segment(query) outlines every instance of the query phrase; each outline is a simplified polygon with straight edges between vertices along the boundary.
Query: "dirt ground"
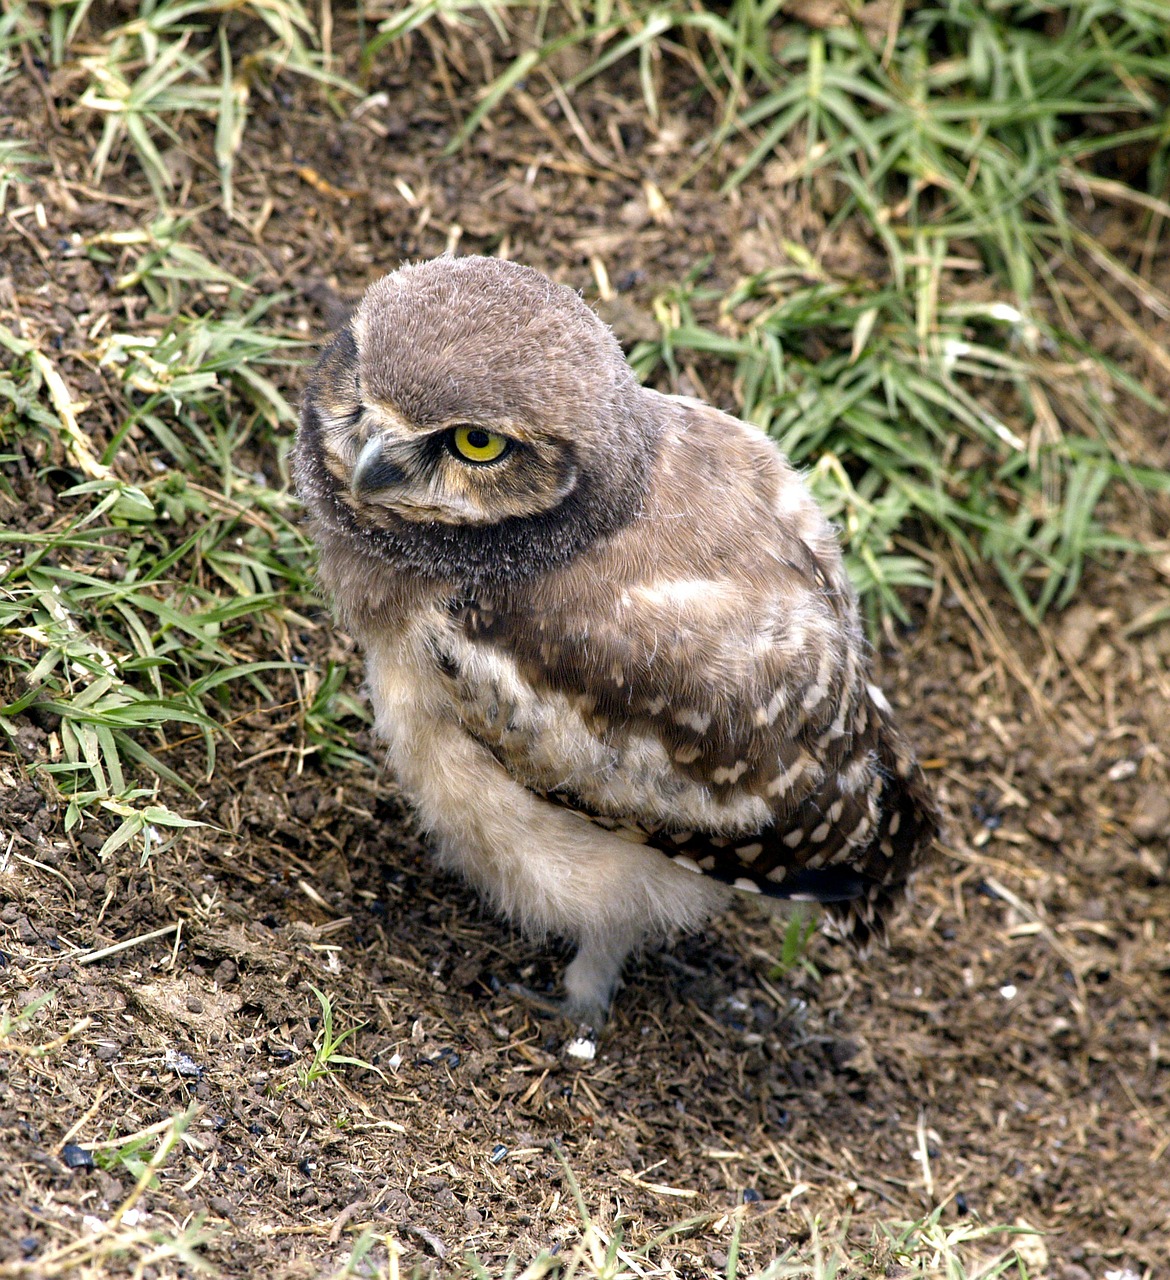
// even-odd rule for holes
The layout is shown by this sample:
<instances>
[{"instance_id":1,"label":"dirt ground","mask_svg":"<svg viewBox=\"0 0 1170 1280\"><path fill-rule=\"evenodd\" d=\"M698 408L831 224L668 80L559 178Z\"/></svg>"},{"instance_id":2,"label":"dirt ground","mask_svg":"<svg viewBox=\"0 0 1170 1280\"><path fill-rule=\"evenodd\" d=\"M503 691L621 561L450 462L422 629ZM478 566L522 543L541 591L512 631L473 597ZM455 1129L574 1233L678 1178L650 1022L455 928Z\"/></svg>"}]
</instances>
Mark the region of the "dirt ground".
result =
<instances>
[{"instance_id":1,"label":"dirt ground","mask_svg":"<svg viewBox=\"0 0 1170 1280\"><path fill-rule=\"evenodd\" d=\"M365 1226L402 1242L404 1261L447 1271L472 1249L490 1269L573 1243L582 1225L554 1143L580 1183L589 1212L636 1244L700 1214L652 1255L665 1275L708 1277L726 1268L732 1210L747 1198L740 1273L819 1232L867 1242L874 1223L941 1215L1045 1231L1029 1273L1064 1280L1170 1275L1170 623L1146 623L1170 596L1170 542L1153 557L1126 555L1090 571L1073 606L1040 635L1021 624L990 573L968 577L941 557L938 590L910 601L916 623L878 654L882 677L944 798L949 835L886 952L862 965L819 936L809 953L819 972L774 976L784 929L752 904L633 968L593 1062L567 1054L568 1028L536 1017L507 987L551 984L565 958L523 941L430 867L386 776L306 755L291 684L274 679L275 707L236 687L210 782L196 743L167 756L199 784L200 805L175 792L171 804L209 822L143 868L128 848L103 865L97 826L64 833L63 808L27 767L46 752L51 727L26 718L14 749L0 752L0 987L13 1005L55 991L29 1046L87 1024L48 1055L14 1052L0 1062L0 1275L39 1276L39 1259L125 1199L132 1172L67 1167L63 1144L136 1132L199 1103L197 1118L137 1207L170 1231L200 1212L218 1230L204 1254L226 1276L317 1276L341 1267ZM807 193L763 182L729 202L702 178L659 207L643 176L667 192L705 122L671 110L650 129L631 71L594 81L573 102L609 163L569 146L514 103L456 158L436 156L453 123L433 56L420 41L414 66L385 57L371 90L384 95L357 121L326 114L315 91L291 81L255 103L238 174L239 220L221 214L213 165L179 154L194 242L217 263L290 295L277 313L290 328L325 334L330 289L348 296L404 258L457 249L508 253L595 294L597 259L618 291L606 314L626 341L645 335L653 295L709 254L717 281L754 268L780 234L816 246L825 222ZM116 427L120 393L87 356L87 331L107 311L125 328L150 318L112 286L115 273L62 250L73 234L134 226L151 201L131 162L95 188L86 175L97 124L65 109L82 84L69 69L9 84L1 122L51 161L33 185L46 219L0 220L0 321L55 336L55 360L91 406L85 422L100 442ZM320 1024L313 986L333 996L340 1028L364 1024L341 1051L373 1063L303 1087L296 1080ZM58 515L58 497L32 466L12 467L8 525L43 529ZM357 657L322 609L287 630L287 656L349 662L357 692ZM1126 335L1086 305L1085 328L1140 378L1154 382ZM73 956L178 922L182 928L84 967ZM1167 424L1135 417L1151 465L1170 466ZM1130 514L1122 492L1111 515L1143 542L1159 532ZM690 385L727 404L729 389L700 363ZM868 246L846 233L832 251L866 269Z\"/></svg>"}]
</instances>

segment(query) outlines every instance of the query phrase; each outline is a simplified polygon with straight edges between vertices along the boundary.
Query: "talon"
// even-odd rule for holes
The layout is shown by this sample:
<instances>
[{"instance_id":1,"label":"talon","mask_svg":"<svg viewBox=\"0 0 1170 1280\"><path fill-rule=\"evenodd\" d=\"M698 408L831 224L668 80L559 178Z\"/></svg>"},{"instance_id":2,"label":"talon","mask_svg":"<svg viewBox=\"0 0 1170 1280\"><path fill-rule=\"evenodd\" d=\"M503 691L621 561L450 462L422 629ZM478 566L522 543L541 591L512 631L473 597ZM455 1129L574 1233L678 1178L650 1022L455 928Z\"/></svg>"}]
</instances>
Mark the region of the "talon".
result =
<instances>
[{"instance_id":1,"label":"talon","mask_svg":"<svg viewBox=\"0 0 1170 1280\"><path fill-rule=\"evenodd\" d=\"M573 1023L581 1035L595 1036L604 1028L609 1011L593 1005L585 1007L579 1002L567 997L559 1001L542 995L521 984L511 983L506 987L510 993L520 999L542 1017L562 1018Z\"/></svg>"}]
</instances>

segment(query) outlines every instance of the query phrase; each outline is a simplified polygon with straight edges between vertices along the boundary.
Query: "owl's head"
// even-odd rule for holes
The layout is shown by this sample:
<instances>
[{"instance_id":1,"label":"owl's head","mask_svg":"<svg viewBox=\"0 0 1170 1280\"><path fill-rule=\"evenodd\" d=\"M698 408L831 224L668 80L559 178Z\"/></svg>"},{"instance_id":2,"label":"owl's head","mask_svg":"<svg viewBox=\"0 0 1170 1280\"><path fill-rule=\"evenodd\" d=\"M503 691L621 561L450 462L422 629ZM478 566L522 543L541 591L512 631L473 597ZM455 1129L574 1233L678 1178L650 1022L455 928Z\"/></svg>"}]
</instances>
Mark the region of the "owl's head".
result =
<instances>
[{"instance_id":1,"label":"owl's head","mask_svg":"<svg viewBox=\"0 0 1170 1280\"><path fill-rule=\"evenodd\" d=\"M361 535L361 543L402 566L444 577L485 579L538 571L593 538L626 522L637 509L655 442L654 419L614 337L576 293L529 268L494 258L445 258L401 268L372 285L315 369L305 394L297 456L298 489L320 522Z\"/></svg>"}]
</instances>

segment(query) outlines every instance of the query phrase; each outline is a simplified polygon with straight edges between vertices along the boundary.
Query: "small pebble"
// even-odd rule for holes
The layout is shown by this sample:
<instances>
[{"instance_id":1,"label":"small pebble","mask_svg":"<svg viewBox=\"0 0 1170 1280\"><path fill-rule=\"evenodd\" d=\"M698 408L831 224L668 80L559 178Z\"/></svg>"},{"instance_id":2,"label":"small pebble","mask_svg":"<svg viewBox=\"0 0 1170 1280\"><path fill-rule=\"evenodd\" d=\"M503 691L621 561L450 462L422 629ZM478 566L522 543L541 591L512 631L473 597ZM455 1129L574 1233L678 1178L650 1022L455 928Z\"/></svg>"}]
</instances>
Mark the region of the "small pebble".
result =
<instances>
[{"instance_id":1,"label":"small pebble","mask_svg":"<svg viewBox=\"0 0 1170 1280\"><path fill-rule=\"evenodd\" d=\"M69 1143L64 1146L61 1153L62 1159L68 1169L92 1169L96 1166L91 1152L73 1143Z\"/></svg>"},{"instance_id":2,"label":"small pebble","mask_svg":"<svg viewBox=\"0 0 1170 1280\"><path fill-rule=\"evenodd\" d=\"M569 1056L582 1061L590 1062L595 1059L597 1051L597 1045L594 1040L583 1037L577 1037L566 1044L566 1052Z\"/></svg>"},{"instance_id":3,"label":"small pebble","mask_svg":"<svg viewBox=\"0 0 1170 1280\"><path fill-rule=\"evenodd\" d=\"M202 1076L203 1068L192 1060L187 1054L171 1049L167 1049L164 1058L165 1065L177 1075L181 1077L197 1079Z\"/></svg>"},{"instance_id":4,"label":"small pebble","mask_svg":"<svg viewBox=\"0 0 1170 1280\"><path fill-rule=\"evenodd\" d=\"M1130 830L1137 840L1147 842L1157 839L1170 837L1170 797L1160 784L1153 783L1145 787L1139 796L1129 822Z\"/></svg>"}]
</instances>

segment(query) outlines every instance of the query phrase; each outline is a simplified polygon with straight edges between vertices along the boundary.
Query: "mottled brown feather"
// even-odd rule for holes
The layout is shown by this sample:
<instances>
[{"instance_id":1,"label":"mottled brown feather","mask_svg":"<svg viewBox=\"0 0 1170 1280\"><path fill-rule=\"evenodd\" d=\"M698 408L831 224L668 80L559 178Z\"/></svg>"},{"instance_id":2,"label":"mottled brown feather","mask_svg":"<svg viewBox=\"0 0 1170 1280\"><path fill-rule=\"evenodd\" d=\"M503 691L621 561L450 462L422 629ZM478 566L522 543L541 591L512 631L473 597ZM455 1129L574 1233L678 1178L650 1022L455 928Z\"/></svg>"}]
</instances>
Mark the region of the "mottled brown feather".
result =
<instances>
[{"instance_id":1,"label":"mottled brown feather","mask_svg":"<svg viewBox=\"0 0 1170 1280\"><path fill-rule=\"evenodd\" d=\"M866 660L853 597L836 548L815 511L807 512L804 536L768 517L780 489L798 481L769 446L738 451L734 470L722 452L745 428L708 406L675 402L663 407L677 415L677 435L669 432L660 462L690 477L686 490L665 484L660 469L652 473L649 500L638 520L537 581L451 599L448 610L466 640L490 644L513 660L533 691L570 695L595 732L618 743L631 735L652 734L674 758L678 771L729 804L748 794L769 801L768 825L730 836L722 830L673 829L654 814L605 813L574 791L548 787L549 769L532 769L531 743L501 731L507 712L488 725L476 714L477 694L462 685L457 658L439 644L435 654L470 729L512 773L555 801L628 833L726 883L757 886L767 896L857 903L833 908L851 940L866 944L938 830L938 816L916 763L866 684ZM696 568L725 596L728 616L701 604L665 612L637 595L639 583L685 580ZM796 782L772 795L768 784L802 758L812 762ZM790 694L771 722L758 722L778 688ZM863 783L852 791L842 790L843 770L856 763ZM791 645L794 615L812 637L806 645ZM808 708L803 705L819 677L824 695ZM752 650L746 640L751 634L769 638ZM728 660L728 643L735 642L741 660ZM892 837L886 829L896 813L899 830Z\"/></svg>"}]
</instances>

